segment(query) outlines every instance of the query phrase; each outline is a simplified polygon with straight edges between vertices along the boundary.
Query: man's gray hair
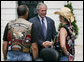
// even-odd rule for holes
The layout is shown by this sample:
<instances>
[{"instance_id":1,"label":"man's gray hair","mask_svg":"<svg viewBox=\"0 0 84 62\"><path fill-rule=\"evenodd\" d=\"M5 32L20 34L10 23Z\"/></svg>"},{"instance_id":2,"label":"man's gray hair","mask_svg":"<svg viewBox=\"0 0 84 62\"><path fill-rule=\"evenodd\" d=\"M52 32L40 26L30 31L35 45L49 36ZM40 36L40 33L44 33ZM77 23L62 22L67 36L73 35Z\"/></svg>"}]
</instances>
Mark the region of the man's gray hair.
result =
<instances>
[{"instance_id":1,"label":"man's gray hair","mask_svg":"<svg viewBox=\"0 0 84 62\"><path fill-rule=\"evenodd\" d=\"M38 3L37 7L36 8L38 11L40 8L40 6L45 6L47 9L47 5L43 3Z\"/></svg>"}]
</instances>

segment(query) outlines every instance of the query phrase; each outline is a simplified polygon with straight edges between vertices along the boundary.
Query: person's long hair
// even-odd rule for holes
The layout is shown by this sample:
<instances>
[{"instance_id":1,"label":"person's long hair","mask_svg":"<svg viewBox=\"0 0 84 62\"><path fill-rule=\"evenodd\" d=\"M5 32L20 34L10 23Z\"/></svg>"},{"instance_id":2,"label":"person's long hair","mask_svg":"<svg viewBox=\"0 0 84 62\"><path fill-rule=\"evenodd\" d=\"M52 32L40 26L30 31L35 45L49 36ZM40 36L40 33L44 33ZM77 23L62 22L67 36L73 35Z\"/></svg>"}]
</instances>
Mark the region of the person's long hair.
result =
<instances>
[{"instance_id":1,"label":"person's long hair","mask_svg":"<svg viewBox=\"0 0 84 62\"><path fill-rule=\"evenodd\" d=\"M64 17L63 16L64 21L69 25L70 25L70 22Z\"/></svg>"}]
</instances>

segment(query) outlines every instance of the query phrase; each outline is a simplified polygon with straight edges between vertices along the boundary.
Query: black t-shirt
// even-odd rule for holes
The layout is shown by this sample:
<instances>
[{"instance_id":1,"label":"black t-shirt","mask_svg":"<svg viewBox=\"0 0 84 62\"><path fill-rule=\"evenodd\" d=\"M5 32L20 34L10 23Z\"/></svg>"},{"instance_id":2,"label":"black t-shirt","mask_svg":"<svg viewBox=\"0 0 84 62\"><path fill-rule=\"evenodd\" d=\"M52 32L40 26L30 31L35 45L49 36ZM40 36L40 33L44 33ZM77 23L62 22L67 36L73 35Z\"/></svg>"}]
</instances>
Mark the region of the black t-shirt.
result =
<instances>
[{"instance_id":1,"label":"black t-shirt","mask_svg":"<svg viewBox=\"0 0 84 62\"><path fill-rule=\"evenodd\" d=\"M3 39L4 41L8 41L7 38L8 28L8 24L7 24L4 31Z\"/></svg>"},{"instance_id":2,"label":"black t-shirt","mask_svg":"<svg viewBox=\"0 0 84 62\"><path fill-rule=\"evenodd\" d=\"M31 43L33 43L38 41L38 37L37 32L34 26L34 24L32 24L31 35ZM7 37L8 29L8 24L7 24L4 31L3 39L4 41L8 41Z\"/></svg>"}]
</instances>

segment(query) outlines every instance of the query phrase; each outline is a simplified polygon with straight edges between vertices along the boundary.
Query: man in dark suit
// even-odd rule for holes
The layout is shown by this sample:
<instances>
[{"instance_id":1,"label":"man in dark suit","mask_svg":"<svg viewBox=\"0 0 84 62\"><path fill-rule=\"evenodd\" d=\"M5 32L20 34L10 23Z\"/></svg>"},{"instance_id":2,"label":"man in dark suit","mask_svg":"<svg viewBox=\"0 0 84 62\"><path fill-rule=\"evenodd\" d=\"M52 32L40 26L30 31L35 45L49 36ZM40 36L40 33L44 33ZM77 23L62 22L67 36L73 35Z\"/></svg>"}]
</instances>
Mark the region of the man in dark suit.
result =
<instances>
[{"instance_id":1,"label":"man in dark suit","mask_svg":"<svg viewBox=\"0 0 84 62\"><path fill-rule=\"evenodd\" d=\"M56 34L55 24L54 26L54 21L50 18L46 16L47 8L47 6L43 3L39 3L37 6L37 11L38 15L35 17L30 19L29 21L35 24L35 26L38 32L37 34L38 36L38 45L39 51L40 53L41 49L49 47L53 45L53 42L50 42L53 40L57 33Z\"/></svg>"}]
</instances>

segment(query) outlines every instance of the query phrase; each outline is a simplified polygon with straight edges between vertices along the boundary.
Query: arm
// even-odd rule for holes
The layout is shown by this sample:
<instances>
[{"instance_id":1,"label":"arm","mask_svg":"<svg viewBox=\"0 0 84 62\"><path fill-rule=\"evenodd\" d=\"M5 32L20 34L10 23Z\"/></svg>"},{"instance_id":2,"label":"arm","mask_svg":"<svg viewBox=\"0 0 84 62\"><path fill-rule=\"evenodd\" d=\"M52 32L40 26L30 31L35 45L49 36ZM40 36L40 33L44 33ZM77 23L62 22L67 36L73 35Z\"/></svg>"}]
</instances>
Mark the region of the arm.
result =
<instances>
[{"instance_id":1,"label":"arm","mask_svg":"<svg viewBox=\"0 0 84 62\"><path fill-rule=\"evenodd\" d=\"M3 43L3 52L4 60L7 60L7 47L8 43L9 42L5 41Z\"/></svg>"},{"instance_id":2,"label":"arm","mask_svg":"<svg viewBox=\"0 0 84 62\"><path fill-rule=\"evenodd\" d=\"M32 47L31 47L33 55L33 57L35 60L38 56L38 52L37 43L32 43Z\"/></svg>"},{"instance_id":3,"label":"arm","mask_svg":"<svg viewBox=\"0 0 84 62\"><path fill-rule=\"evenodd\" d=\"M66 42L67 30L66 32L65 28L61 28L60 33L60 45L65 55L68 56L69 60L69 61L73 61L73 57L67 50L66 46Z\"/></svg>"},{"instance_id":4,"label":"arm","mask_svg":"<svg viewBox=\"0 0 84 62\"><path fill-rule=\"evenodd\" d=\"M45 43L44 41L42 45L46 48L53 45L54 43L49 41L45 41Z\"/></svg>"},{"instance_id":5,"label":"arm","mask_svg":"<svg viewBox=\"0 0 84 62\"><path fill-rule=\"evenodd\" d=\"M34 26L34 23L32 26L31 34L31 38L32 46L31 47L34 60L35 59L38 57L38 49L37 45L38 37L37 32Z\"/></svg>"},{"instance_id":6,"label":"arm","mask_svg":"<svg viewBox=\"0 0 84 62\"><path fill-rule=\"evenodd\" d=\"M5 61L7 59L7 55L8 43L7 37L8 29L8 24L7 24L4 31L3 40L3 46L2 47L4 59Z\"/></svg>"},{"instance_id":7,"label":"arm","mask_svg":"<svg viewBox=\"0 0 84 62\"><path fill-rule=\"evenodd\" d=\"M64 54L68 56L68 52L66 46L66 42L67 30L66 32L65 28L61 28L60 31L60 45L64 53Z\"/></svg>"},{"instance_id":8,"label":"arm","mask_svg":"<svg viewBox=\"0 0 84 62\"><path fill-rule=\"evenodd\" d=\"M38 43L40 46L45 47L45 48L53 45L53 42L47 41L43 41L39 40Z\"/></svg>"}]
</instances>

